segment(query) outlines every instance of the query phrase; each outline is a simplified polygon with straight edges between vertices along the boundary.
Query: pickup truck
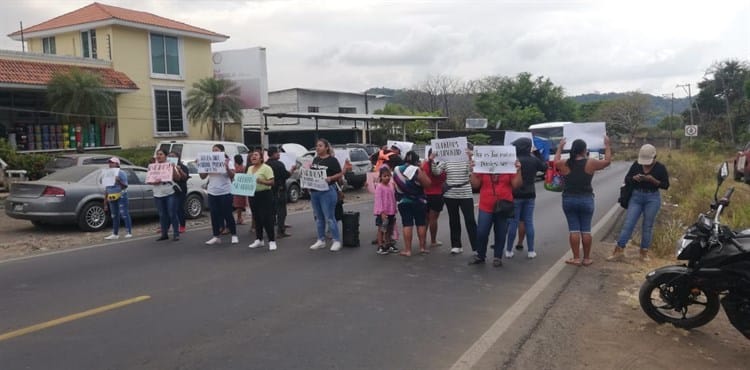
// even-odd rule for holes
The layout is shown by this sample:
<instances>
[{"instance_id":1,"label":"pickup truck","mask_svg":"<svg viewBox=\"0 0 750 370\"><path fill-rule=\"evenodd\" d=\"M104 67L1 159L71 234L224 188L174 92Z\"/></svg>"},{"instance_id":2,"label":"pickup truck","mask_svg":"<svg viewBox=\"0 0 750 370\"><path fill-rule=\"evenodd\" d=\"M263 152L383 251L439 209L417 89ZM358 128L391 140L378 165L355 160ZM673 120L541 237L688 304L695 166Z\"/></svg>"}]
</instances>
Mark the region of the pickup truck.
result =
<instances>
[{"instance_id":1,"label":"pickup truck","mask_svg":"<svg viewBox=\"0 0 750 370\"><path fill-rule=\"evenodd\" d=\"M734 177L736 181L743 181L746 183L750 184L750 142L748 142L741 150L737 152L734 162Z\"/></svg>"}]
</instances>

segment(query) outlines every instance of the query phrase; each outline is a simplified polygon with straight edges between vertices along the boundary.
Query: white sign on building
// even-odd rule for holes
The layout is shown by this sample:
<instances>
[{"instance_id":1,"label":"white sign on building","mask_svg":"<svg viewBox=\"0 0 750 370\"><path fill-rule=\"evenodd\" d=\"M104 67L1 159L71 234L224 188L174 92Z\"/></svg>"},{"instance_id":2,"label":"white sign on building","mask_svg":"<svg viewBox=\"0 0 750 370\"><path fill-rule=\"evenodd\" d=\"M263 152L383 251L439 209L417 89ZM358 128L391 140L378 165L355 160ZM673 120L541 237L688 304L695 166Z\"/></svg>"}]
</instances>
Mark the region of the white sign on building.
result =
<instances>
[{"instance_id":1,"label":"white sign on building","mask_svg":"<svg viewBox=\"0 0 750 370\"><path fill-rule=\"evenodd\" d=\"M465 125L466 129L486 129L488 124L488 120L485 118L466 118Z\"/></svg>"},{"instance_id":2,"label":"white sign on building","mask_svg":"<svg viewBox=\"0 0 750 370\"><path fill-rule=\"evenodd\" d=\"M268 90L266 56L266 51L264 47L246 48L244 49L213 52L212 58L214 66L214 77L234 81L240 89L240 97L243 109L259 109L268 107Z\"/></svg>"}]
</instances>

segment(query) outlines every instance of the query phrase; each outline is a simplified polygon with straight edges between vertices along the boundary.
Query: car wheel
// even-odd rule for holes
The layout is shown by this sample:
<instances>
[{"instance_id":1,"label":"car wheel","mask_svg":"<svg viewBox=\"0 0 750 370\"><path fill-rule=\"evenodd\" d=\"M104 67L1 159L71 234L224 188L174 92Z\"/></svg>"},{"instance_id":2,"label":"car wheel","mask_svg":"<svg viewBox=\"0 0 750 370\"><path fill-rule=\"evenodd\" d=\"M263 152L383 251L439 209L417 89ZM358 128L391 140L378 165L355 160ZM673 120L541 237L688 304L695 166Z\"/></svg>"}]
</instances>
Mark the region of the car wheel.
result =
<instances>
[{"instance_id":1,"label":"car wheel","mask_svg":"<svg viewBox=\"0 0 750 370\"><path fill-rule=\"evenodd\" d=\"M287 201L290 203L295 203L299 200L301 196L300 187L296 184L291 184L287 192Z\"/></svg>"},{"instance_id":2,"label":"car wheel","mask_svg":"<svg viewBox=\"0 0 750 370\"><path fill-rule=\"evenodd\" d=\"M107 224L109 220L108 212L104 211L103 203L99 201L92 201L85 204L78 215L78 225L81 230L86 231L98 231L103 229Z\"/></svg>"},{"instance_id":3,"label":"car wheel","mask_svg":"<svg viewBox=\"0 0 750 370\"><path fill-rule=\"evenodd\" d=\"M203 200L201 196L195 193L188 195L185 201L184 210L185 208L186 217L190 219L194 219L202 215L203 209Z\"/></svg>"}]
</instances>

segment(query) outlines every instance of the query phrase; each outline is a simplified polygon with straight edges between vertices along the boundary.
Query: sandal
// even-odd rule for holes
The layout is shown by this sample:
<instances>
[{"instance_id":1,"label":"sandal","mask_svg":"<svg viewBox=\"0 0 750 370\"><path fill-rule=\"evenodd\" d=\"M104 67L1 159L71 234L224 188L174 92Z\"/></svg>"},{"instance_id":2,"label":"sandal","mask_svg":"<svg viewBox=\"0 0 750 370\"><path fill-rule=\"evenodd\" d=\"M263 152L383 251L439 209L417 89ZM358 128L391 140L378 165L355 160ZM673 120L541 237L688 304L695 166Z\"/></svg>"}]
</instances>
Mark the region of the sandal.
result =
<instances>
[{"instance_id":1,"label":"sandal","mask_svg":"<svg viewBox=\"0 0 750 370\"><path fill-rule=\"evenodd\" d=\"M581 264L584 266L591 266L589 265L593 264L593 260L589 259L583 259Z\"/></svg>"},{"instance_id":2,"label":"sandal","mask_svg":"<svg viewBox=\"0 0 750 370\"><path fill-rule=\"evenodd\" d=\"M567 260L564 262L567 264L578 266L581 266L581 260L576 258L572 258Z\"/></svg>"},{"instance_id":3,"label":"sandal","mask_svg":"<svg viewBox=\"0 0 750 370\"><path fill-rule=\"evenodd\" d=\"M493 261L493 267L501 267L502 265L502 259L500 258L494 258Z\"/></svg>"},{"instance_id":4,"label":"sandal","mask_svg":"<svg viewBox=\"0 0 750 370\"><path fill-rule=\"evenodd\" d=\"M428 251L430 250L425 249L420 249L419 254L424 255L431 253Z\"/></svg>"},{"instance_id":5,"label":"sandal","mask_svg":"<svg viewBox=\"0 0 750 370\"><path fill-rule=\"evenodd\" d=\"M402 251L398 253L399 255L400 256L409 257L411 256L411 252L406 251Z\"/></svg>"}]
</instances>

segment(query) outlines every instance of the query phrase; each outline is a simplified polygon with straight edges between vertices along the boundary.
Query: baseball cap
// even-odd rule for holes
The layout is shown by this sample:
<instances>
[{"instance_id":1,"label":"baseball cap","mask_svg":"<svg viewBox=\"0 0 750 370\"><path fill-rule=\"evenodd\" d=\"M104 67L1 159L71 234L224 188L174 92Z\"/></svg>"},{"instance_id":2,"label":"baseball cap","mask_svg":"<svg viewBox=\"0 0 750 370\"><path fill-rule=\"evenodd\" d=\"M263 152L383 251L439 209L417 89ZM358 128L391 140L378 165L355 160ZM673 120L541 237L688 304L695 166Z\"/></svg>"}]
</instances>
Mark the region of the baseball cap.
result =
<instances>
[{"instance_id":1,"label":"baseball cap","mask_svg":"<svg viewBox=\"0 0 750 370\"><path fill-rule=\"evenodd\" d=\"M114 163L119 165L120 163L120 162L119 158L115 157L113 157L109 159L109 162Z\"/></svg>"},{"instance_id":2,"label":"baseball cap","mask_svg":"<svg viewBox=\"0 0 750 370\"><path fill-rule=\"evenodd\" d=\"M652 165L656 156L656 149L653 145L649 144L644 144L639 151L638 160L638 164L643 165Z\"/></svg>"}]
</instances>

